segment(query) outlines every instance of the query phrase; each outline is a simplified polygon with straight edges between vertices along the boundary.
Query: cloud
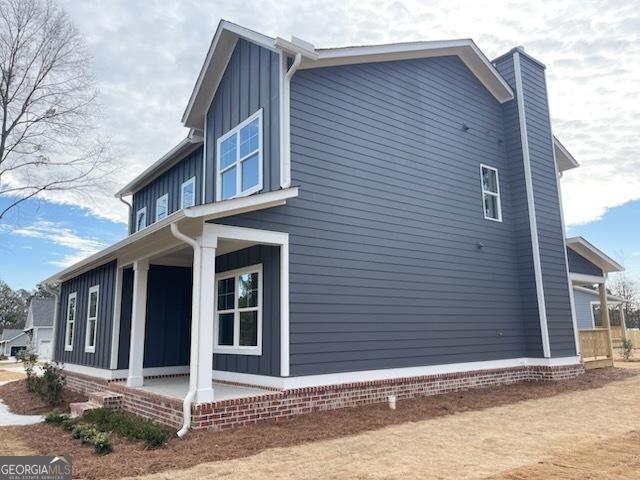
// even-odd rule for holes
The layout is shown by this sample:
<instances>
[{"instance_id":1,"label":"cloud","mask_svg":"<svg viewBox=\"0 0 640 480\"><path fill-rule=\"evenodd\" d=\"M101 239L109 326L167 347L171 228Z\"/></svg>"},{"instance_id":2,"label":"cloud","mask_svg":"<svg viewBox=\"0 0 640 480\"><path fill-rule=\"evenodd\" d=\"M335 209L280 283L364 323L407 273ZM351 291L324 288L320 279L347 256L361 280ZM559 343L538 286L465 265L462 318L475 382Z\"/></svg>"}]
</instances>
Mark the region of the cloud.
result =
<instances>
[{"instance_id":1,"label":"cloud","mask_svg":"<svg viewBox=\"0 0 640 480\"><path fill-rule=\"evenodd\" d=\"M14 235L22 237L36 239L53 244L69 251L66 253L53 253L53 258L48 261L49 264L61 267L67 267L97 252L106 246L104 243L94 238L81 236L74 230L63 225L62 223L45 220L39 220L25 227L15 228L10 232Z\"/></svg>"}]
</instances>

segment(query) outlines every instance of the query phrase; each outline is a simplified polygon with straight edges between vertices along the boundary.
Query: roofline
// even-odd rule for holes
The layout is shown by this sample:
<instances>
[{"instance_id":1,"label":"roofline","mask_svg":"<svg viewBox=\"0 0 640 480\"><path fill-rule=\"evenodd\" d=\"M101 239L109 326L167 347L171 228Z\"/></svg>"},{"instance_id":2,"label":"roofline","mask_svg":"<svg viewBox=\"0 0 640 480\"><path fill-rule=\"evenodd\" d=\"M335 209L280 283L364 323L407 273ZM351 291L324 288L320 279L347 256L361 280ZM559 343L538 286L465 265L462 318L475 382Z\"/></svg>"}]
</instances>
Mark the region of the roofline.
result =
<instances>
[{"instance_id":1,"label":"roofline","mask_svg":"<svg viewBox=\"0 0 640 480\"><path fill-rule=\"evenodd\" d=\"M584 247L595 259L594 263L599 266L606 265L603 269L605 273L614 272L621 272L625 270L624 267L582 237L578 236L574 237L566 238L566 245L580 255L581 252L572 247L577 245ZM587 258L591 261L592 259Z\"/></svg>"},{"instance_id":2,"label":"roofline","mask_svg":"<svg viewBox=\"0 0 640 480\"><path fill-rule=\"evenodd\" d=\"M555 135L553 136L554 148L563 156L564 156L571 166L569 168L561 169L558 167L561 172L575 168L580 166L578 162L566 148L559 140ZM556 159L558 156L556 153Z\"/></svg>"},{"instance_id":3,"label":"roofline","mask_svg":"<svg viewBox=\"0 0 640 480\"><path fill-rule=\"evenodd\" d=\"M599 292L579 285L573 285L572 287L577 290L586 293L596 295L594 296L599 296ZM611 294L607 294L607 300L611 300L617 302L622 302L624 303L628 301L623 298Z\"/></svg>"},{"instance_id":4,"label":"roofline","mask_svg":"<svg viewBox=\"0 0 640 480\"><path fill-rule=\"evenodd\" d=\"M184 222L191 220L206 221L286 204L287 200L298 196L298 187L291 188L228 200L200 205L179 210L141 230L130 235L108 247L58 272L43 280L43 284L59 283L72 276L78 275L98 266L118 258L118 253L127 246L134 244L169 226L171 223Z\"/></svg>"},{"instance_id":5,"label":"roofline","mask_svg":"<svg viewBox=\"0 0 640 480\"><path fill-rule=\"evenodd\" d=\"M186 137L156 161L119 190L113 195L117 198L133 194L163 173L175 163L194 151L203 143L202 137L190 133L190 135Z\"/></svg>"},{"instance_id":6,"label":"roofline","mask_svg":"<svg viewBox=\"0 0 640 480\"><path fill-rule=\"evenodd\" d=\"M23 335L26 335L26 331L22 330L20 333L13 337L9 339L5 339L1 341L0 342L0 343L5 342L10 342Z\"/></svg>"}]
</instances>

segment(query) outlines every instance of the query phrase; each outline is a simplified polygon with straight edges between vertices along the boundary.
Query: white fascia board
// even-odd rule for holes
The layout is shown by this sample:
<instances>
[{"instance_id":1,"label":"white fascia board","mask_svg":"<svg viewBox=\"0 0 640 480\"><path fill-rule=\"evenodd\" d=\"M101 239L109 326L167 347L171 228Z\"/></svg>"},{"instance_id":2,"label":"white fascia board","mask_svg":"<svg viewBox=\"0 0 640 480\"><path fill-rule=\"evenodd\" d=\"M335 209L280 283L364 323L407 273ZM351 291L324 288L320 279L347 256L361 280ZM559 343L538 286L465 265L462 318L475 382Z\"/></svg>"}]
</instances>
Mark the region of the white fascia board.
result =
<instances>
[{"instance_id":1,"label":"white fascia board","mask_svg":"<svg viewBox=\"0 0 640 480\"><path fill-rule=\"evenodd\" d=\"M182 159L197 149L204 141L197 137L187 137L182 140L168 152L132 180L126 185L116 192L115 197L120 197L132 194L156 178L168 169L176 162Z\"/></svg>"},{"instance_id":2,"label":"white fascia board","mask_svg":"<svg viewBox=\"0 0 640 480\"><path fill-rule=\"evenodd\" d=\"M584 284L590 285L604 283L606 282L606 276L598 276L576 273L570 272L569 276L574 286Z\"/></svg>"},{"instance_id":3,"label":"white fascia board","mask_svg":"<svg viewBox=\"0 0 640 480\"><path fill-rule=\"evenodd\" d=\"M582 237L571 237L566 239L567 246L585 258L601 268L607 273L625 271L624 267Z\"/></svg>"},{"instance_id":4,"label":"white fascia board","mask_svg":"<svg viewBox=\"0 0 640 480\"><path fill-rule=\"evenodd\" d=\"M435 57L457 55L493 95L501 103L514 99L513 90L471 39L401 43L381 45L325 49L318 50L318 60L304 59L299 69L303 69L352 64Z\"/></svg>"},{"instance_id":5,"label":"white fascia board","mask_svg":"<svg viewBox=\"0 0 640 480\"><path fill-rule=\"evenodd\" d=\"M299 53L305 57L311 60L318 60L320 57L319 53L314 49L311 49L312 45L310 44L304 46L284 39L278 36L273 43L274 47L292 55Z\"/></svg>"},{"instance_id":6,"label":"white fascia board","mask_svg":"<svg viewBox=\"0 0 640 480\"><path fill-rule=\"evenodd\" d=\"M556 158L559 172L562 172L579 167L579 164L572 155L560 141L554 136L553 139L554 147L554 151Z\"/></svg>"},{"instance_id":7,"label":"white fascia board","mask_svg":"<svg viewBox=\"0 0 640 480\"><path fill-rule=\"evenodd\" d=\"M274 43L274 38L267 36L225 20L221 20L217 28L185 110L182 117L182 122L185 126L195 128L203 128L203 112L210 102L207 101L215 91L226 66L224 58L228 60L238 38L242 38L275 52Z\"/></svg>"},{"instance_id":8,"label":"white fascia board","mask_svg":"<svg viewBox=\"0 0 640 480\"><path fill-rule=\"evenodd\" d=\"M46 284L57 283L71 277L79 274L138 249L144 250L142 242L153 242L161 230L168 231L169 224L190 219L205 221L273 207L285 204L287 200L298 196L298 187L265 193L197 206L179 210L162 219L91 256L49 277L42 282ZM167 235L173 240L173 235Z\"/></svg>"}]
</instances>

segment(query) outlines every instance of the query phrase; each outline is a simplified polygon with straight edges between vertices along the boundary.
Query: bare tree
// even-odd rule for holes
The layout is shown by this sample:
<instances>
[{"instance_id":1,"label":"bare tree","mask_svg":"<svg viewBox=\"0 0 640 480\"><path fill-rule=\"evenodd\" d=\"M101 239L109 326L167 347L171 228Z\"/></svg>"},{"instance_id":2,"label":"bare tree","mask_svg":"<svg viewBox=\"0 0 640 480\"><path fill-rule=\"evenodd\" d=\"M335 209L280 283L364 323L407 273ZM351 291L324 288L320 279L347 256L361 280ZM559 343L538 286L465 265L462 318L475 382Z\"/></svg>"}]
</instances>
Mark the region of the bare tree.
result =
<instances>
[{"instance_id":1,"label":"bare tree","mask_svg":"<svg viewBox=\"0 0 640 480\"><path fill-rule=\"evenodd\" d=\"M47 192L70 191L80 195L89 195L96 192L111 172L110 162L103 142L91 140L93 112L96 91L90 71L91 59L78 32L65 11L58 7L50 0L0 0L0 196L11 198L7 206L0 210L0 220L10 210L25 201Z\"/></svg>"},{"instance_id":2,"label":"bare tree","mask_svg":"<svg viewBox=\"0 0 640 480\"><path fill-rule=\"evenodd\" d=\"M632 279L623 273L618 273L611 283L610 287L613 294L624 299L624 309L628 327L635 327L640 326L640 319L638 310L640 301L640 292L638 288L638 284Z\"/></svg>"}]
</instances>

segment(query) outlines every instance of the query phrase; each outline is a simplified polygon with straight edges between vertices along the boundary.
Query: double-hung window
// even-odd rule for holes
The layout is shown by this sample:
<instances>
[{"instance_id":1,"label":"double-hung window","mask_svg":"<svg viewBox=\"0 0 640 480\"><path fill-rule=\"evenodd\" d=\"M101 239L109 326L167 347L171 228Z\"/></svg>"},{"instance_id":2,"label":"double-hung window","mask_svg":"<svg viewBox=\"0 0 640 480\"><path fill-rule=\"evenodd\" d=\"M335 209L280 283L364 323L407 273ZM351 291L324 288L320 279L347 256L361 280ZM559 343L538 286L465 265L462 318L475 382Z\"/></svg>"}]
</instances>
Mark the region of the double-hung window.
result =
<instances>
[{"instance_id":1,"label":"double-hung window","mask_svg":"<svg viewBox=\"0 0 640 480\"><path fill-rule=\"evenodd\" d=\"M191 177L181 185L181 208L187 208L191 207L195 205L195 177Z\"/></svg>"},{"instance_id":2,"label":"double-hung window","mask_svg":"<svg viewBox=\"0 0 640 480\"><path fill-rule=\"evenodd\" d=\"M65 341L65 351L73 351L74 329L75 321L76 317L77 301L77 292L72 292L68 297L66 318Z\"/></svg>"},{"instance_id":3,"label":"double-hung window","mask_svg":"<svg viewBox=\"0 0 640 480\"><path fill-rule=\"evenodd\" d=\"M156 201L156 222L168 216L168 193L167 193L160 197Z\"/></svg>"},{"instance_id":4,"label":"double-hung window","mask_svg":"<svg viewBox=\"0 0 640 480\"><path fill-rule=\"evenodd\" d=\"M99 303L99 285L94 285L89 290L87 306L87 320L85 340L85 351L91 353L95 352L97 330L97 326Z\"/></svg>"},{"instance_id":5,"label":"double-hung window","mask_svg":"<svg viewBox=\"0 0 640 480\"><path fill-rule=\"evenodd\" d=\"M501 222L502 220L500 194L498 171L496 168L483 165L481 165L481 180L484 218L490 220Z\"/></svg>"},{"instance_id":6,"label":"double-hung window","mask_svg":"<svg viewBox=\"0 0 640 480\"><path fill-rule=\"evenodd\" d=\"M136 231L139 231L147 227L147 209L148 208L144 207L137 211L136 218Z\"/></svg>"},{"instance_id":7,"label":"double-hung window","mask_svg":"<svg viewBox=\"0 0 640 480\"><path fill-rule=\"evenodd\" d=\"M214 352L250 355L262 355L262 264L223 273L216 275L216 285L217 293Z\"/></svg>"},{"instance_id":8,"label":"double-hung window","mask_svg":"<svg viewBox=\"0 0 640 480\"><path fill-rule=\"evenodd\" d=\"M262 148L262 108L236 127L218 139L216 147L217 155L216 196L217 200L224 200L247 195L261 190L263 181Z\"/></svg>"}]
</instances>

